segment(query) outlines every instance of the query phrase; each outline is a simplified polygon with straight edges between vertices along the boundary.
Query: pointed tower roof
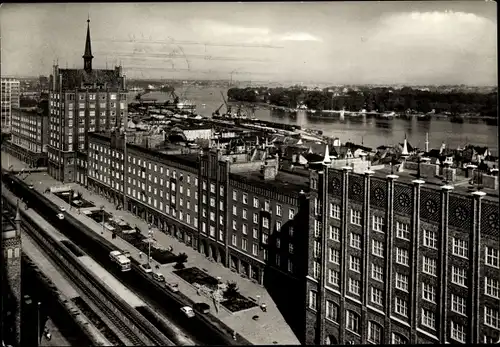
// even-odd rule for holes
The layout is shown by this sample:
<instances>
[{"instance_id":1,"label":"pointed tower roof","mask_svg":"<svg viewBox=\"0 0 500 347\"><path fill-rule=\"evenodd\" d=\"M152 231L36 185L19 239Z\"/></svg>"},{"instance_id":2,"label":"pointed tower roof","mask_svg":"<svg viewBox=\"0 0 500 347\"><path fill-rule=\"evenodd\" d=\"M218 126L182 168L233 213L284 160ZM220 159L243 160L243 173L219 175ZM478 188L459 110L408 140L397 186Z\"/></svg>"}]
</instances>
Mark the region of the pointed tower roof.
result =
<instances>
[{"instance_id":1,"label":"pointed tower roof","mask_svg":"<svg viewBox=\"0 0 500 347\"><path fill-rule=\"evenodd\" d=\"M93 69L92 68L92 59L94 58L92 54L91 46L90 29L90 20L88 17L87 22L87 33L86 38L84 55L82 57L84 60L84 69L88 72Z\"/></svg>"},{"instance_id":2,"label":"pointed tower roof","mask_svg":"<svg viewBox=\"0 0 500 347\"><path fill-rule=\"evenodd\" d=\"M323 160L323 164L330 164L331 162L329 151L329 147L327 143L325 150L324 158Z\"/></svg>"},{"instance_id":3,"label":"pointed tower roof","mask_svg":"<svg viewBox=\"0 0 500 347\"><path fill-rule=\"evenodd\" d=\"M401 155L405 156L409 155L407 143L407 137L405 132L405 135L403 147Z\"/></svg>"}]
</instances>

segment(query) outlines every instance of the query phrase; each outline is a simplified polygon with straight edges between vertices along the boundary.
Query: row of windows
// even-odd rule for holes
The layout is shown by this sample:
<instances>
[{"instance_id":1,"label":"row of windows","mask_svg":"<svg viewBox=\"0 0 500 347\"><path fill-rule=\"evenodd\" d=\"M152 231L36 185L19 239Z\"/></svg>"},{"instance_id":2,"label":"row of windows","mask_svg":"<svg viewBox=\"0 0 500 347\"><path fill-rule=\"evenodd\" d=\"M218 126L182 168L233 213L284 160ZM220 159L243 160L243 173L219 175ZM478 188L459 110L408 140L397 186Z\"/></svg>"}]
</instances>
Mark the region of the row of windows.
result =
<instances>
[{"instance_id":1,"label":"row of windows","mask_svg":"<svg viewBox=\"0 0 500 347\"><path fill-rule=\"evenodd\" d=\"M499 327L499 310L486 306L484 308L484 325L498 329ZM346 329L359 334L360 332L360 316L354 312L346 309ZM423 308L421 310L421 325L434 330L436 329L436 312ZM328 300L326 302L325 319L338 323L339 306L332 301ZM451 338L460 342L465 342L466 332L465 327L453 321L452 326ZM397 314L408 318L408 304L406 300L396 297L394 300L394 307ZM461 314L465 314L465 299L452 295L452 310ZM313 310L317 310L318 306L317 295L316 291L309 291L309 298L308 307ZM372 287L372 293L371 297L373 302L380 302L382 299L382 292ZM371 342L380 343L382 339L372 338L377 336L381 337L382 335L373 336L370 332L374 325L379 325L369 321L369 327L368 340Z\"/></svg>"},{"instance_id":2,"label":"row of windows","mask_svg":"<svg viewBox=\"0 0 500 347\"><path fill-rule=\"evenodd\" d=\"M283 215L283 209L282 205L278 204L276 204L276 208L275 210L276 216L282 217ZM241 192L242 198L241 202L245 205L249 204L248 198L248 194L243 192L242 194ZM264 210L270 212L271 210L271 204L269 200L265 200L264 203ZM260 203L258 198L254 197L253 200L253 204L252 206L257 209L261 208L260 207ZM294 218L295 214L295 210L291 207L288 212L288 219L292 220ZM237 190L233 190L232 195L233 201L238 201L238 194L239 194Z\"/></svg>"}]
</instances>

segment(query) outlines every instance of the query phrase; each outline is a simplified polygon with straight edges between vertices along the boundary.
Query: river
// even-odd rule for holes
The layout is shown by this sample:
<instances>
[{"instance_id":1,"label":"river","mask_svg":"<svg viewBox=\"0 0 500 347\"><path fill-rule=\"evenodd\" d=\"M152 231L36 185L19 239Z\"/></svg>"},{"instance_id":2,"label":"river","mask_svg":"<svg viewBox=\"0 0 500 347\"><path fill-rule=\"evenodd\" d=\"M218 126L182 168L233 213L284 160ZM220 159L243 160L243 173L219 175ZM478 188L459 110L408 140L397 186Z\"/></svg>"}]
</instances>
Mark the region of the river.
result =
<instances>
[{"instance_id":1,"label":"river","mask_svg":"<svg viewBox=\"0 0 500 347\"><path fill-rule=\"evenodd\" d=\"M343 142L349 141L374 148L383 145L390 145L403 142L405 135L412 146L423 149L425 145L426 132L429 134L429 148L439 148L443 142L450 148L456 148L468 143L479 146L487 146L494 154L498 156L498 127L486 124L480 120L473 121L467 120L463 123L453 123L445 119L433 119L429 121L418 121L414 118L406 120L400 118L390 119L378 119L362 117L350 118L346 115L344 121L337 118L328 119L311 117L304 112L299 112L296 117L292 118L288 114L259 107L255 112L256 118L263 120L291 124L297 124L305 128L320 130L327 136L337 137ZM197 113L203 116L208 116L223 103L221 91L227 96L227 89L187 86L182 88L177 88L176 93L183 99L189 99L195 102L197 106ZM149 94L144 98L154 98L161 102L171 98L167 93L153 92ZM221 111L225 110L224 106Z\"/></svg>"}]
</instances>

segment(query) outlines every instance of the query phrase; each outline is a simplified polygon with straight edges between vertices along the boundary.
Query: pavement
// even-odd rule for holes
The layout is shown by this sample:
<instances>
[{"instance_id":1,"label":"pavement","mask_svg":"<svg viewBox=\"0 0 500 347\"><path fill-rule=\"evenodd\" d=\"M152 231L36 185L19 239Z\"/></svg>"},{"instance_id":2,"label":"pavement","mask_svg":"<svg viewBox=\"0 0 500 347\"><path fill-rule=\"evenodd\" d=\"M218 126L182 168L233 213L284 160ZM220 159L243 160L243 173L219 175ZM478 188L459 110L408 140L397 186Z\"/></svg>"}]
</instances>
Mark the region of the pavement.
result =
<instances>
[{"instance_id":1,"label":"pavement","mask_svg":"<svg viewBox=\"0 0 500 347\"><path fill-rule=\"evenodd\" d=\"M50 317L49 317L45 325L49 330L51 335L51 339L49 340L43 333L41 339L39 347L40 346L72 346L72 345L63 335L59 329L54 323Z\"/></svg>"},{"instance_id":2,"label":"pavement","mask_svg":"<svg viewBox=\"0 0 500 347\"><path fill-rule=\"evenodd\" d=\"M203 302L210 305L212 314L251 343L259 345L266 344L290 344L299 345L299 341L285 320L265 288L246 279L219 264L210 261L203 255L172 237L157 230L153 236L156 241L164 247L172 246L174 254L185 253L189 256L185 267L196 267L206 270L208 274L216 278L221 277L222 282L231 281L236 282L242 295L255 299L257 303L265 303L268 311L264 312L257 306L240 312L232 313L220 305L216 308L212 299L198 294L194 287L173 273L174 269L173 264L161 265L158 271L163 274L167 282L177 283L181 292L195 302ZM46 197L57 205L66 207L66 211L117 247L117 249L130 251L132 257L140 262L145 262L145 256L139 257L139 250L119 237L112 239L109 231L82 213L78 213L78 209L71 207L64 201L53 194L47 193ZM127 211L116 209L113 203L75 183L65 184L70 185L74 190L79 191L84 199L92 202L96 206L104 206L105 211L121 218L130 225L139 227L144 235L148 237L148 227L147 223ZM37 172L26 175L25 182L33 185L36 190L42 193L48 188L64 184L51 177L46 173ZM6 154L2 152L2 166ZM258 320L251 319L256 315L260 316ZM153 266L157 265L155 261L151 261Z\"/></svg>"}]
</instances>

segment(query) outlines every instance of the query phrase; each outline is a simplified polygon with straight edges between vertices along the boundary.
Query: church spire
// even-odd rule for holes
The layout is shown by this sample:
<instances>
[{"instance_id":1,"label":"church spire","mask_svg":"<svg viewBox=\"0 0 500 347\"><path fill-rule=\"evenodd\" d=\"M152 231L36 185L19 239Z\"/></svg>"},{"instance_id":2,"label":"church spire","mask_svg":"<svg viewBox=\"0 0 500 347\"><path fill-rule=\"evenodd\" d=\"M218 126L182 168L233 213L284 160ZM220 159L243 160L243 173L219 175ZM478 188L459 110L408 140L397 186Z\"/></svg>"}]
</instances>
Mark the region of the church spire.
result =
<instances>
[{"instance_id":1,"label":"church spire","mask_svg":"<svg viewBox=\"0 0 500 347\"><path fill-rule=\"evenodd\" d=\"M89 73L92 69L92 60L93 58L91 49L90 28L90 19L89 17L87 21L88 25L87 28L87 32L84 55L82 57L84 60L84 70Z\"/></svg>"}]
</instances>

